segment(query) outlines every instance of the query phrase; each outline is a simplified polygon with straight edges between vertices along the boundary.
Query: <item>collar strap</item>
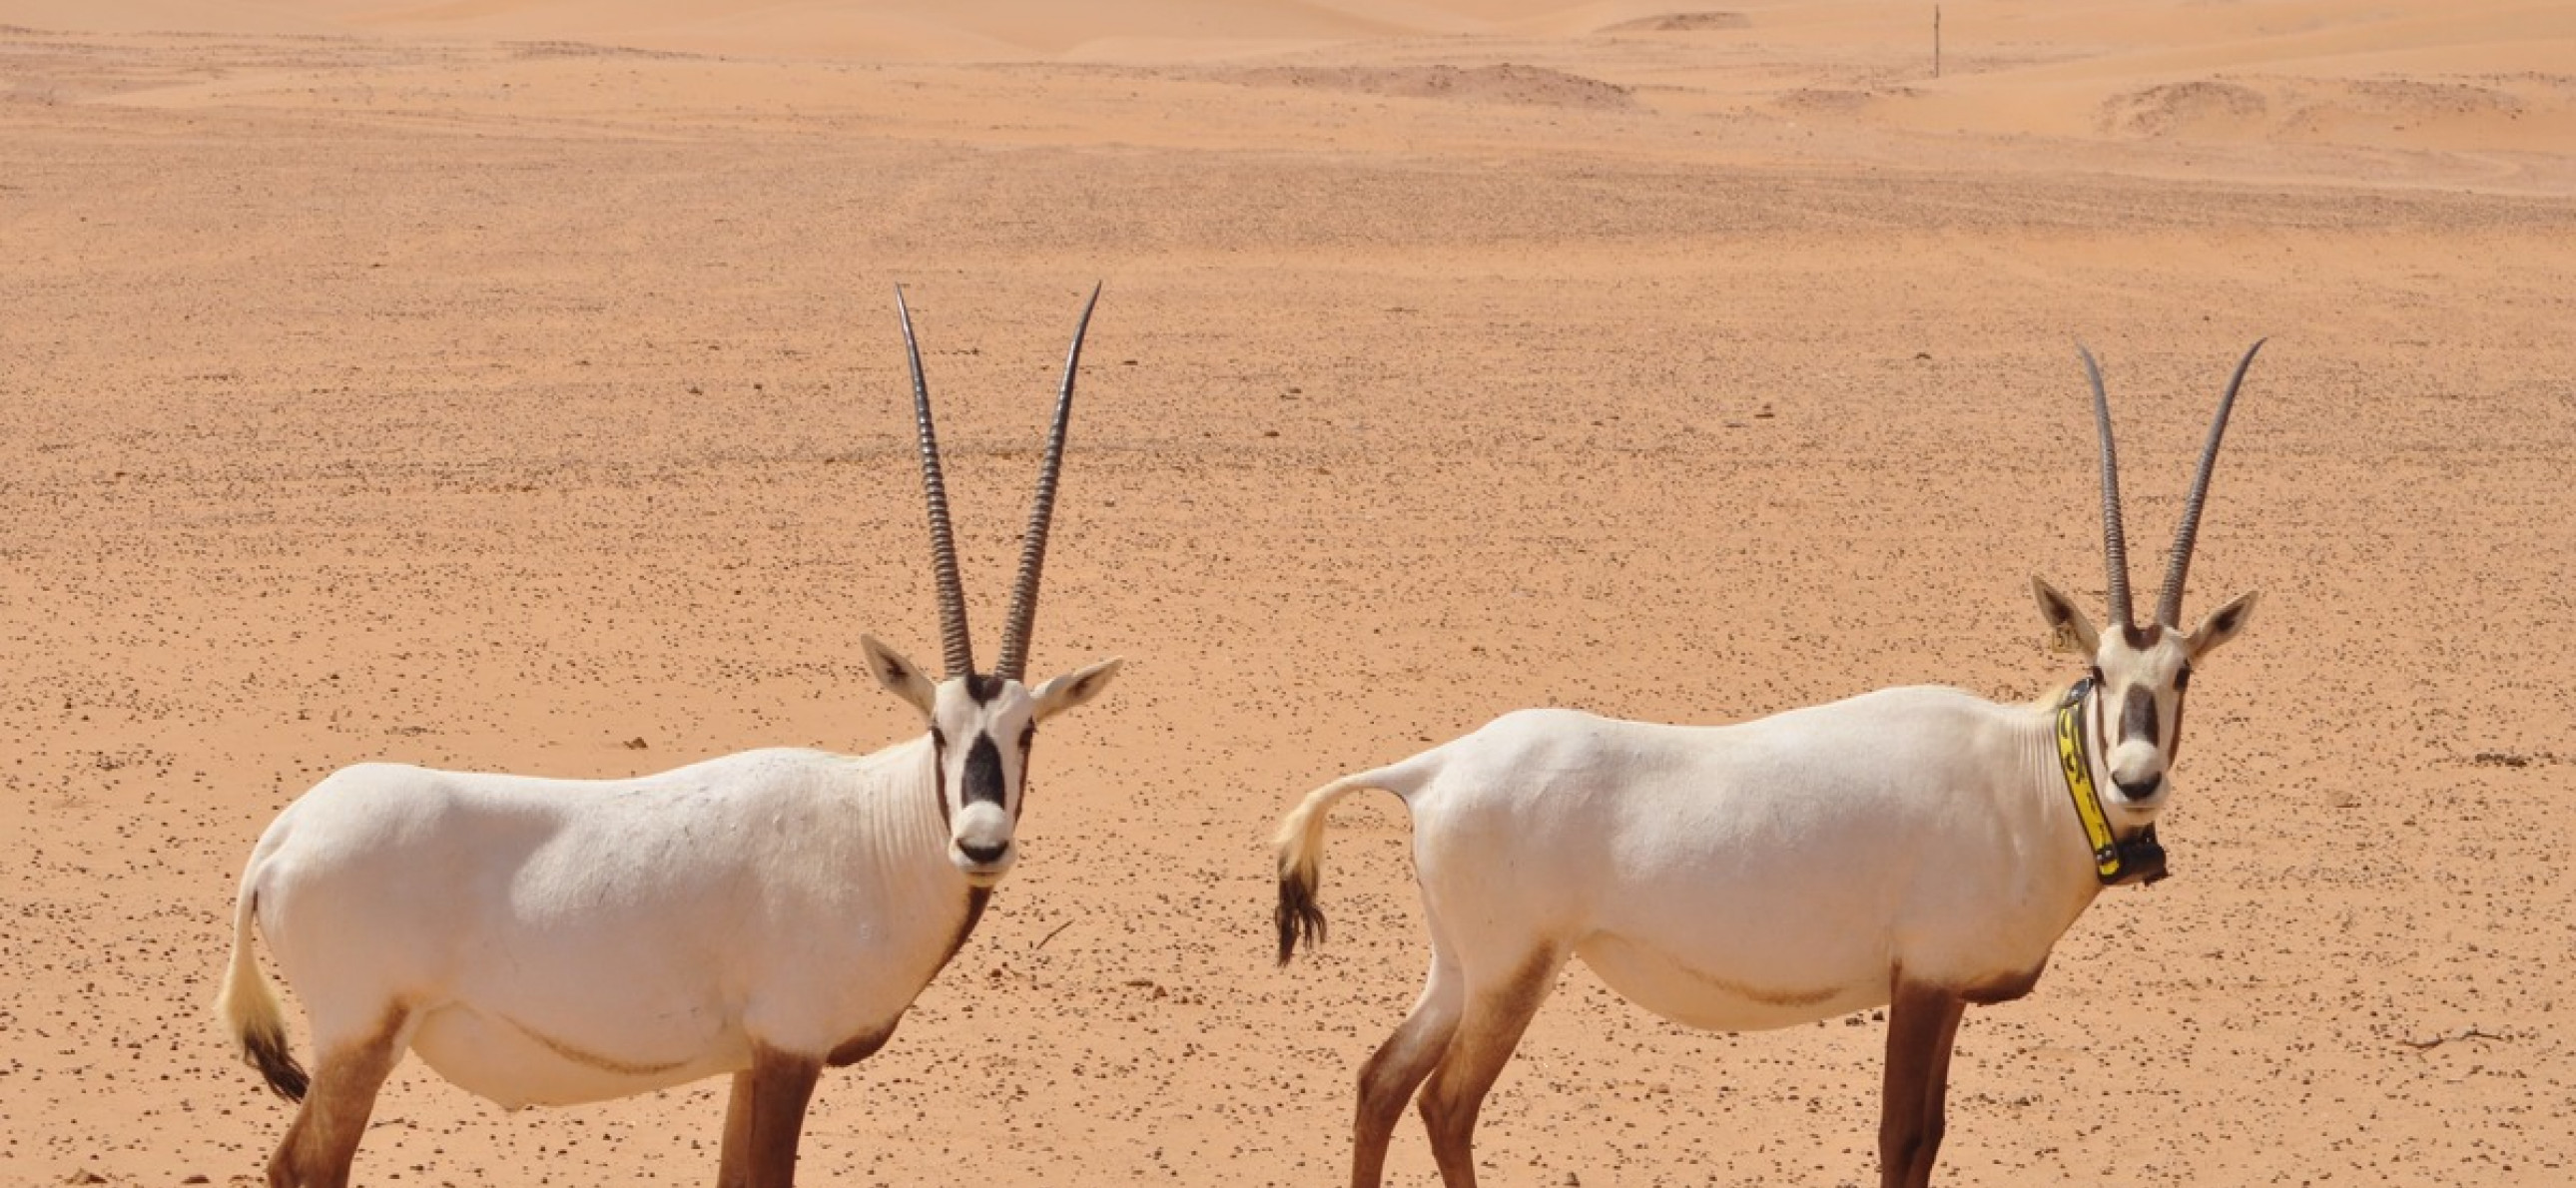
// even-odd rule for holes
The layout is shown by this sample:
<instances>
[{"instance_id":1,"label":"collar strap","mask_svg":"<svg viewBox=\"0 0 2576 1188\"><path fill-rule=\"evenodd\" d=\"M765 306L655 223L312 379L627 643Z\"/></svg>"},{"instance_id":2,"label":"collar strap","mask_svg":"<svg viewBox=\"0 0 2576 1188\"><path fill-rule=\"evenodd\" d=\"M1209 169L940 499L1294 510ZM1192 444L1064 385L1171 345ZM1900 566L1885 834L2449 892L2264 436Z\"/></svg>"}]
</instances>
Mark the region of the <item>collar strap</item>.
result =
<instances>
[{"instance_id":1,"label":"collar strap","mask_svg":"<svg viewBox=\"0 0 2576 1188\"><path fill-rule=\"evenodd\" d=\"M2097 875L2102 884L2151 883L2166 877L2165 854L2151 824L2127 839L2115 837L2094 783L2079 711L2094 685L2089 677L2076 683L2057 707L2055 722L2055 742L2065 782L2090 847Z\"/></svg>"}]
</instances>

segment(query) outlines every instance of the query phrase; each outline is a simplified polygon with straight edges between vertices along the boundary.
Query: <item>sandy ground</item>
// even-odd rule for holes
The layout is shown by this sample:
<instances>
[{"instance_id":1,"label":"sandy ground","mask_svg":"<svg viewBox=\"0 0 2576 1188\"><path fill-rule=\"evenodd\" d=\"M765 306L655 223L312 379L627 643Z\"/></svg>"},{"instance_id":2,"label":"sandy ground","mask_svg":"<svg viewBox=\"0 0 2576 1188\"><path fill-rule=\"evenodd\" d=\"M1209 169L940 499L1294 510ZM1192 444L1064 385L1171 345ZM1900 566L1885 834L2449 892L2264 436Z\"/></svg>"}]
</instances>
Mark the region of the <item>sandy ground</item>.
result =
<instances>
[{"instance_id":1,"label":"sandy ground","mask_svg":"<svg viewBox=\"0 0 2576 1188\"><path fill-rule=\"evenodd\" d=\"M243 1183L289 1118L224 1051L208 1012L241 858L272 814L326 771L365 758L582 776L636 773L760 744L871 750L917 727L859 668L858 634L937 652L890 285L909 284L941 404L970 587L989 650L1052 376L1083 289L1104 279L1034 666L1129 659L1109 697L1048 733L1017 874L886 1052L826 1081L807 1132L807 1183L1264 1185L1339 1182L1354 1069L1412 1001L1425 955L1398 805L1368 797L1338 814L1320 955L1272 968L1267 830L1293 795L1531 704L1715 723L1906 682L2024 698L2073 672L2044 648L2026 574L2101 598L2090 433L2074 338L2102 354L2123 428L2135 547L2150 584L2208 408L2238 351L2269 334L2220 468L2190 607L2262 588L2253 628L2196 683L2167 884L2106 894L2067 937L2033 998L1972 1014L1960 1044L1944 1180L1957 1185L2563 1185L2576 1175L2576 883L2562 838L2576 756L2568 473L2576 424L2576 16L2541 2L1950 3L1935 80L1927 5L1759 2L1720 12L1621 2L787 4L733 0L0 5L0 769L0 1183ZM1742 1037L1685 1032L1621 1003L1575 966L1487 1107L1479 1156L1502 1186L1873 1183L1879 1042L1870 1017ZM710 1180L721 1101L714 1083L609 1105L505 1114L410 1064L387 1089L358 1168L372 1184L680 1184ZM1405 1124L1391 1182L1435 1182L1418 1127Z\"/></svg>"}]
</instances>

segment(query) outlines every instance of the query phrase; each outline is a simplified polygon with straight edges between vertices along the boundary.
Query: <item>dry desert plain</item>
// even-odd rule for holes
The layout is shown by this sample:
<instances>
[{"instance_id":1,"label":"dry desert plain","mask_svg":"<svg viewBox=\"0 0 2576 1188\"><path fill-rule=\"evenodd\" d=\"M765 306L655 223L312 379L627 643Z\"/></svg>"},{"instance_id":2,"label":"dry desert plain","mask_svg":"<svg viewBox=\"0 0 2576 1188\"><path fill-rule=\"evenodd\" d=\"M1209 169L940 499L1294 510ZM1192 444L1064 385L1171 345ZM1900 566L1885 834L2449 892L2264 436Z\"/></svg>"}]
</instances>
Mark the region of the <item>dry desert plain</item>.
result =
<instances>
[{"instance_id":1,"label":"dry desert plain","mask_svg":"<svg viewBox=\"0 0 2576 1188\"><path fill-rule=\"evenodd\" d=\"M2177 877L2100 897L2030 999L1969 1014L1942 1173L1956 1185L2563 1185L2576 1179L2575 801L2576 11L2556 2L1951 2L1935 79L1928 4L1748 0L1719 11L1628 0L812 3L7 0L0 8L0 1033L0 1183L248 1183L289 1118L219 1041L209 1010L242 857L271 815L325 772L359 759L604 777L772 743L867 751L918 729L859 663L859 633L938 650L891 285L906 282L929 356L976 620L994 631L1055 370L1082 292L1102 279L1033 667L1126 656L1118 685L1045 738L1016 874L885 1052L825 1081L807 1130L808 1184L1319 1185L1342 1178L1353 1072L1415 995L1425 954L1399 804L1365 796L1338 814L1320 954L1273 968L1269 827L1295 794L1531 704L1711 724L1907 682L2023 699L2077 671L2046 648L2026 576L2042 572L2099 608L2103 585L2080 336L2103 357L2120 425L2137 564L2152 583L2206 415L2237 353L2268 334L2219 468L2188 611L2263 589L2251 631L2202 676L2165 832ZM1486 1107L1480 1161L1496 1185L1831 1185L1875 1182L1876 1017L1739 1036L1684 1031L1620 1002L1576 965ZM503 1113L409 1063L386 1090L357 1169L373 1185L686 1184L712 1179L721 1084L573 1109ZM1427 1148L1407 1122L1392 1182L1433 1183Z\"/></svg>"}]
</instances>

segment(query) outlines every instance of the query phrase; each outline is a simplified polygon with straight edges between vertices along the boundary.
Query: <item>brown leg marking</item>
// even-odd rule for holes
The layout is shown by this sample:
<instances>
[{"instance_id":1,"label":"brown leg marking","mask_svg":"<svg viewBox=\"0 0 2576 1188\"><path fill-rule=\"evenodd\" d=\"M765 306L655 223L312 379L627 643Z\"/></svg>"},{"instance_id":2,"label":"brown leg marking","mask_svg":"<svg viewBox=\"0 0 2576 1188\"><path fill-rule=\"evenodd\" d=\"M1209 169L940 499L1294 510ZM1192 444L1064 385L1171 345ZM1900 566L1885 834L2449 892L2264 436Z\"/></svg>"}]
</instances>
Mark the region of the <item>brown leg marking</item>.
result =
<instances>
[{"instance_id":1,"label":"brown leg marking","mask_svg":"<svg viewBox=\"0 0 2576 1188\"><path fill-rule=\"evenodd\" d=\"M749 1188L748 1158L749 1126L752 1114L753 1074L747 1069L733 1073L725 1122L721 1138L718 1188Z\"/></svg>"},{"instance_id":2,"label":"brown leg marking","mask_svg":"<svg viewBox=\"0 0 2576 1188\"><path fill-rule=\"evenodd\" d=\"M1995 977L1960 988L1956 995L1971 1005L1993 1005L2017 1000L2028 995L2044 973L2046 962L2044 958L2038 965L2023 973Z\"/></svg>"},{"instance_id":3,"label":"brown leg marking","mask_svg":"<svg viewBox=\"0 0 2576 1188\"><path fill-rule=\"evenodd\" d=\"M1380 1188L1385 1159L1393 1129L1414 1092L1448 1048L1459 1024L1458 973L1434 967L1419 1003L1360 1070L1351 1182L1354 1188Z\"/></svg>"},{"instance_id":4,"label":"brown leg marking","mask_svg":"<svg viewBox=\"0 0 2576 1188\"><path fill-rule=\"evenodd\" d=\"M1926 1188L1945 1129L1945 1095L1950 1056L1966 1002L1950 990L1902 981L1899 977L1890 1009L1880 1141L1882 1188Z\"/></svg>"},{"instance_id":5,"label":"brown leg marking","mask_svg":"<svg viewBox=\"0 0 2576 1188\"><path fill-rule=\"evenodd\" d=\"M1963 1020L1966 1003L1953 995L1949 1000L1934 1056L1924 1108L1924 1139L1908 1182L1909 1188L1929 1188L1939 1146L1946 1133L1946 1094L1951 1059L1958 1030Z\"/></svg>"},{"instance_id":6,"label":"brown leg marking","mask_svg":"<svg viewBox=\"0 0 2576 1188\"><path fill-rule=\"evenodd\" d=\"M895 1025L890 1023L882 1030L860 1034L834 1048L826 1057L824 1063L830 1068L843 1068L872 1056L890 1041Z\"/></svg>"},{"instance_id":7,"label":"brown leg marking","mask_svg":"<svg viewBox=\"0 0 2576 1188\"><path fill-rule=\"evenodd\" d=\"M818 1058L790 1054L755 1044L753 1067L735 1074L720 1152L719 1188L791 1188L803 1120L823 1064Z\"/></svg>"},{"instance_id":8,"label":"brown leg marking","mask_svg":"<svg viewBox=\"0 0 2576 1188\"><path fill-rule=\"evenodd\" d=\"M399 1043L410 1014L400 1005L390 1008L377 1029L361 1039L322 1056L304 1101L268 1166L267 1175L271 1188L346 1188L355 1154L379 1090L402 1054Z\"/></svg>"},{"instance_id":9,"label":"brown leg marking","mask_svg":"<svg viewBox=\"0 0 2576 1188\"><path fill-rule=\"evenodd\" d=\"M1472 1152L1472 1133L1481 1105L1535 1013L1550 992L1567 957L1565 950L1549 949L1533 955L1506 980L1483 994L1469 993L1463 1019L1421 1093L1420 1108L1445 1188L1474 1188L1476 1178Z\"/></svg>"}]
</instances>

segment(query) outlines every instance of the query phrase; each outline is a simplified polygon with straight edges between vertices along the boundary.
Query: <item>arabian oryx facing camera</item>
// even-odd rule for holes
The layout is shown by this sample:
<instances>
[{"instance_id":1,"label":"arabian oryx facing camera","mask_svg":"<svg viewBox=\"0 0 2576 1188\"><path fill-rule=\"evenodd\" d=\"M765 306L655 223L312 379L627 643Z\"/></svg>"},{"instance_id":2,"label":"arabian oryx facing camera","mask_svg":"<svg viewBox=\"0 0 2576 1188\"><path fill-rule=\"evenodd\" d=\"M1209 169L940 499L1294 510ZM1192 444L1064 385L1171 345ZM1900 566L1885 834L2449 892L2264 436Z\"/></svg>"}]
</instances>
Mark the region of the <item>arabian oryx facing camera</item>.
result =
<instances>
[{"instance_id":1,"label":"arabian oryx facing camera","mask_svg":"<svg viewBox=\"0 0 2576 1188\"><path fill-rule=\"evenodd\" d=\"M1323 785L1286 816L1277 835L1279 960L1324 932L1315 900L1328 806L1353 791L1382 788L1402 798L1413 819L1413 854L1433 953L1418 1004L1360 1071L1352 1184L1379 1185L1392 1127L1417 1088L1433 1154L1448 1188L1475 1184L1471 1136L1480 1105L1569 956L1580 956L1610 987L1653 1012L1693 1027L1732 1031L1780 1027L1890 1004L1879 1156L1884 1188L1928 1185L1942 1136L1948 1058L1966 1005L2010 1001L2032 990L2055 942L2105 885L2162 876L2152 823L2167 801L2186 684L2194 666L2243 629L2255 597L2232 600L2188 632L2179 616L2197 521L2231 405L2255 354L2249 349L2220 401L2181 520L2154 619L2132 619L2108 404L2091 353L2084 352L2099 433L2110 624L2101 632L2054 587L2034 581L2045 621L2091 654L2091 674L2037 705L2002 706L1947 687L1894 688L1728 727L1684 727L1610 720L1565 710L1521 711L1412 758Z\"/></svg>"},{"instance_id":2,"label":"arabian oryx facing camera","mask_svg":"<svg viewBox=\"0 0 2576 1188\"><path fill-rule=\"evenodd\" d=\"M937 681L873 638L862 645L876 680L922 713L928 733L861 758L797 749L756 750L635 779L579 781L362 764L333 774L286 809L259 839L240 884L232 958L217 1007L243 1055L281 1096L303 1103L267 1170L277 1188L342 1187L379 1088L406 1049L456 1084L509 1107L616 1099L728 1072L733 1078L717 1183L725 1188L784 1188L791 1183L803 1117L821 1068L849 1065L880 1049L916 996L961 945L1016 855L1013 839L1036 725L1099 695L1119 666L1111 659L1029 688L1022 679L1089 303L1068 355L997 666L987 674L974 667L920 353L898 288L931 528L947 672ZM256 928L307 1008L317 1065L310 1078L290 1053L276 998L251 953Z\"/></svg>"}]
</instances>

